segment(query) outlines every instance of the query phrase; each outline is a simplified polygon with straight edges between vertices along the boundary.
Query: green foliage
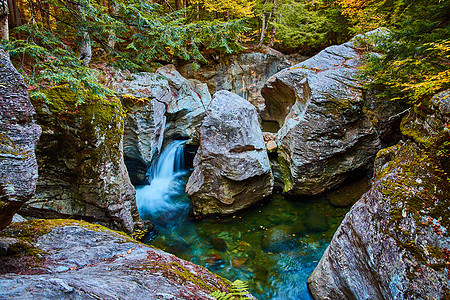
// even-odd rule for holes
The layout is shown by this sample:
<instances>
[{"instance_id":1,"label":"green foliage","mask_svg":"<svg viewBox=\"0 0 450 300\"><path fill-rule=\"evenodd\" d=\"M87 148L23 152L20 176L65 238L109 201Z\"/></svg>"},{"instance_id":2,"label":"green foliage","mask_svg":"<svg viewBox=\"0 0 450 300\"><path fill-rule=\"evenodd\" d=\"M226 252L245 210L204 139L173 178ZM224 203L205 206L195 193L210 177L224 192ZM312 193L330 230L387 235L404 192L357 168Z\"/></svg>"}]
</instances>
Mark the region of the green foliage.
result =
<instances>
[{"instance_id":1,"label":"green foliage","mask_svg":"<svg viewBox=\"0 0 450 300\"><path fill-rule=\"evenodd\" d=\"M244 282L240 280L235 280L232 284L230 288L228 293L219 291L215 291L209 295L213 297L217 300L241 300L248 299L247 295L248 293L247 288L247 284Z\"/></svg>"},{"instance_id":2,"label":"green foliage","mask_svg":"<svg viewBox=\"0 0 450 300\"><path fill-rule=\"evenodd\" d=\"M34 98L40 98L47 101L44 91L51 87L66 84L75 94L76 100L78 104L84 101L89 95L93 93L102 97L106 97L112 95L112 91L106 88L98 82L97 72L93 69L83 66L73 51L68 47L59 39L48 32L40 30L36 24L28 24L18 28L17 32L29 34L27 40L17 39L11 38L10 42L3 41L3 46L5 50L9 51L11 57L20 59L21 64L17 66L25 77L30 88L30 96Z\"/></svg>"},{"instance_id":3,"label":"green foliage","mask_svg":"<svg viewBox=\"0 0 450 300\"><path fill-rule=\"evenodd\" d=\"M107 5L102 1L80 0L76 2L65 0L41 0L36 2L30 0L28 10L30 21L26 24L15 29L9 42L4 40L1 45L10 53L13 60L22 72L31 90L31 96L46 99L42 91L52 86L66 84L75 92L80 104L87 94L95 94L104 97L110 96L113 92L103 86L99 80L106 65L133 71L152 71L162 61L170 62L175 59L179 59L199 62L206 61L203 55L204 50L230 53L243 49L237 40L246 28L242 19L226 21L214 20L210 21L202 20L191 22L184 17L186 11L168 12L160 4L152 4L144 0L123 0L109 1ZM84 66L77 53L87 32L91 41L93 57L90 68Z\"/></svg>"},{"instance_id":4,"label":"green foliage","mask_svg":"<svg viewBox=\"0 0 450 300\"><path fill-rule=\"evenodd\" d=\"M386 39L375 43L375 47L368 50L378 51L381 55L377 56L372 55L368 57L364 72L366 77L372 80L369 86L382 91L380 97L403 101L416 105L426 102L434 93L450 88L450 74L449 70L450 64L450 31L448 15L450 8L450 1L417 1L413 3L409 1L395 2L391 10L398 13L397 19L404 20L392 25L392 34ZM384 5L383 10L387 9L385 1L377 1Z\"/></svg>"},{"instance_id":5,"label":"green foliage","mask_svg":"<svg viewBox=\"0 0 450 300\"><path fill-rule=\"evenodd\" d=\"M323 44L326 33L324 26L327 19L316 6L306 1L299 2L292 0L284 1L279 6L276 21L272 23L276 30L276 38L282 42L283 44L293 48L301 46L317 46Z\"/></svg>"}]
</instances>

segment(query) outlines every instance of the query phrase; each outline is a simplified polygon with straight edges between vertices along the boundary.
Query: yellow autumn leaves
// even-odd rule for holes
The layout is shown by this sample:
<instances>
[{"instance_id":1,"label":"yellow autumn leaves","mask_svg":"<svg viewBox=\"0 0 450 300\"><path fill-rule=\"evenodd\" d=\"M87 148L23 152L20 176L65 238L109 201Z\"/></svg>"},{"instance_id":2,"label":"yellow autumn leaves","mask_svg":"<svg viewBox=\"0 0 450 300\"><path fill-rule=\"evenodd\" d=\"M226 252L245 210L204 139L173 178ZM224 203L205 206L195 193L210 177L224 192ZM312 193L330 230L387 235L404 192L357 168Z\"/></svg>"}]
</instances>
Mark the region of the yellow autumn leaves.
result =
<instances>
[{"instance_id":1,"label":"yellow autumn leaves","mask_svg":"<svg viewBox=\"0 0 450 300\"><path fill-rule=\"evenodd\" d=\"M200 5L205 8L207 12L214 13L227 13L231 17L235 18L252 17L253 15L253 8L255 5L255 1L245 0L192 0L191 3Z\"/></svg>"}]
</instances>

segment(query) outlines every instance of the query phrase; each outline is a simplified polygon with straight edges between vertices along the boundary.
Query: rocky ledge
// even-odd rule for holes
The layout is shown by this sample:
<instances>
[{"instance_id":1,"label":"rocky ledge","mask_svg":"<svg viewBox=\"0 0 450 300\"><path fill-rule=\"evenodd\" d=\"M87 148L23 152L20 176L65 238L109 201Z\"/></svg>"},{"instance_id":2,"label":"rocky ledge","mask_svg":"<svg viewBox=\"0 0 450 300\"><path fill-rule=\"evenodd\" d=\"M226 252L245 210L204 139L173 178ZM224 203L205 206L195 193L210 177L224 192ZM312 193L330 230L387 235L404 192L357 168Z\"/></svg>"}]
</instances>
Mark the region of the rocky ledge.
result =
<instances>
[{"instance_id":1,"label":"rocky ledge","mask_svg":"<svg viewBox=\"0 0 450 300\"><path fill-rule=\"evenodd\" d=\"M165 252L138 242L121 233L112 231L99 225L94 225L84 222L68 220L36 220L19 223L13 223L0 234L1 265L0 272L0 299L155 299L215 299L209 295L215 291L227 291L230 286L230 282L215 275L204 268L178 258Z\"/></svg>"}]
</instances>

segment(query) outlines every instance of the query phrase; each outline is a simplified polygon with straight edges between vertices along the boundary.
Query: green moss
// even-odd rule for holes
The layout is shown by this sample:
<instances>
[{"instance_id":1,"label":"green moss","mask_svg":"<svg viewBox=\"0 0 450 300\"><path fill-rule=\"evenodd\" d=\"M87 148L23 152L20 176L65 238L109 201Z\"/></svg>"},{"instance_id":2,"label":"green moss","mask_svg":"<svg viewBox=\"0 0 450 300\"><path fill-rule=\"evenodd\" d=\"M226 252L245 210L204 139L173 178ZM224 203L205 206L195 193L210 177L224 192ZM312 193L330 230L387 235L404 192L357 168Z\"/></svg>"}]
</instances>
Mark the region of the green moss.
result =
<instances>
[{"instance_id":1,"label":"green moss","mask_svg":"<svg viewBox=\"0 0 450 300\"><path fill-rule=\"evenodd\" d=\"M443 144L435 136L430 143L417 145L417 141L407 141L400 145L381 151L377 156L377 160L386 161L387 165L376 174L376 181L380 182L379 189L385 199L389 199L392 208L389 212L391 217L383 231L397 241L397 245L411 253L419 262L426 263L427 251L435 258L442 259L441 249L437 248L422 249L416 246L413 241L421 228L433 225L424 223L424 219L432 217L436 220L440 220L440 225L446 228L448 233L450 229L450 213L448 209L450 204L448 197L450 190L448 180L448 173L442 165L448 159L438 159L436 150ZM400 226L405 215L416 222L416 232L411 232ZM440 234L438 228L430 227L435 233Z\"/></svg>"},{"instance_id":2,"label":"green moss","mask_svg":"<svg viewBox=\"0 0 450 300\"><path fill-rule=\"evenodd\" d=\"M137 241L133 239L123 232L117 231L112 230L101 225L89 223L81 220L61 219L37 219L35 220L30 220L25 222L11 223L5 230L0 232L0 236L4 236L17 238L21 238L28 242L33 243L37 238L50 232L56 227L71 226L81 226L90 230L98 232L111 232L117 234L127 242L132 242L137 243Z\"/></svg>"},{"instance_id":3,"label":"green moss","mask_svg":"<svg viewBox=\"0 0 450 300\"><path fill-rule=\"evenodd\" d=\"M442 250L438 247L436 247L429 245L427 247L428 252L434 257L437 259L441 259L445 258L443 256Z\"/></svg>"},{"instance_id":4,"label":"green moss","mask_svg":"<svg viewBox=\"0 0 450 300\"><path fill-rule=\"evenodd\" d=\"M166 279L167 279L181 285L188 283L195 285L197 290L200 289L210 293L210 292L221 291L227 291L231 286L231 282L201 267L197 268L202 268L202 272L207 272L209 275L197 276L183 266L180 259L173 257L174 260L169 262L165 259L162 259L157 255L153 261L141 264L143 268L152 272L153 273L162 273ZM208 283L206 278L213 277L216 279L214 284Z\"/></svg>"},{"instance_id":5,"label":"green moss","mask_svg":"<svg viewBox=\"0 0 450 300\"><path fill-rule=\"evenodd\" d=\"M284 185L283 190L285 192L287 192L291 190L293 186L293 181L291 176L291 172L289 167L289 163L282 155L278 155L278 159L281 176L281 179Z\"/></svg>"}]
</instances>

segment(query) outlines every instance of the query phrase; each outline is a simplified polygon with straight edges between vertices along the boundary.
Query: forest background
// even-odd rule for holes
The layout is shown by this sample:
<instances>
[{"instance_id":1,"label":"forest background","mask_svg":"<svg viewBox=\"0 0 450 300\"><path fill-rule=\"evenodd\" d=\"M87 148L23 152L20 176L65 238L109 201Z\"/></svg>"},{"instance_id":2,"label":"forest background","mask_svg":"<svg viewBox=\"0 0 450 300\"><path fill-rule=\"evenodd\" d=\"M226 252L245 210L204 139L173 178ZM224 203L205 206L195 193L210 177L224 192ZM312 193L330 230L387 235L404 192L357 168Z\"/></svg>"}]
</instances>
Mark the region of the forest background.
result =
<instances>
[{"instance_id":1,"label":"forest background","mask_svg":"<svg viewBox=\"0 0 450 300\"><path fill-rule=\"evenodd\" d=\"M450 43L449 36L450 1L444 0L208 0L0 0L0 31L1 45L10 55L16 66L25 78L33 98L47 101L45 91L48 87L64 84L69 86L76 94L78 102L82 103L92 93L105 98L113 94L99 78L110 68L123 69L133 71L151 71L160 66L168 63L191 62L196 67L206 64L216 63L225 55L248 51L255 51L265 46L270 46L284 53L297 53L303 55L312 55L328 46L345 42L352 36L380 27L388 27L392 33L371 47L369 43L360 43L361 50L371 50L382 54L368 56L363 72L370 79L369 86L378 88L380 97L407 102L414 105L421 105L437 92L449 88L450 77L449 73Z\"/></svg>"}]
</instances>

